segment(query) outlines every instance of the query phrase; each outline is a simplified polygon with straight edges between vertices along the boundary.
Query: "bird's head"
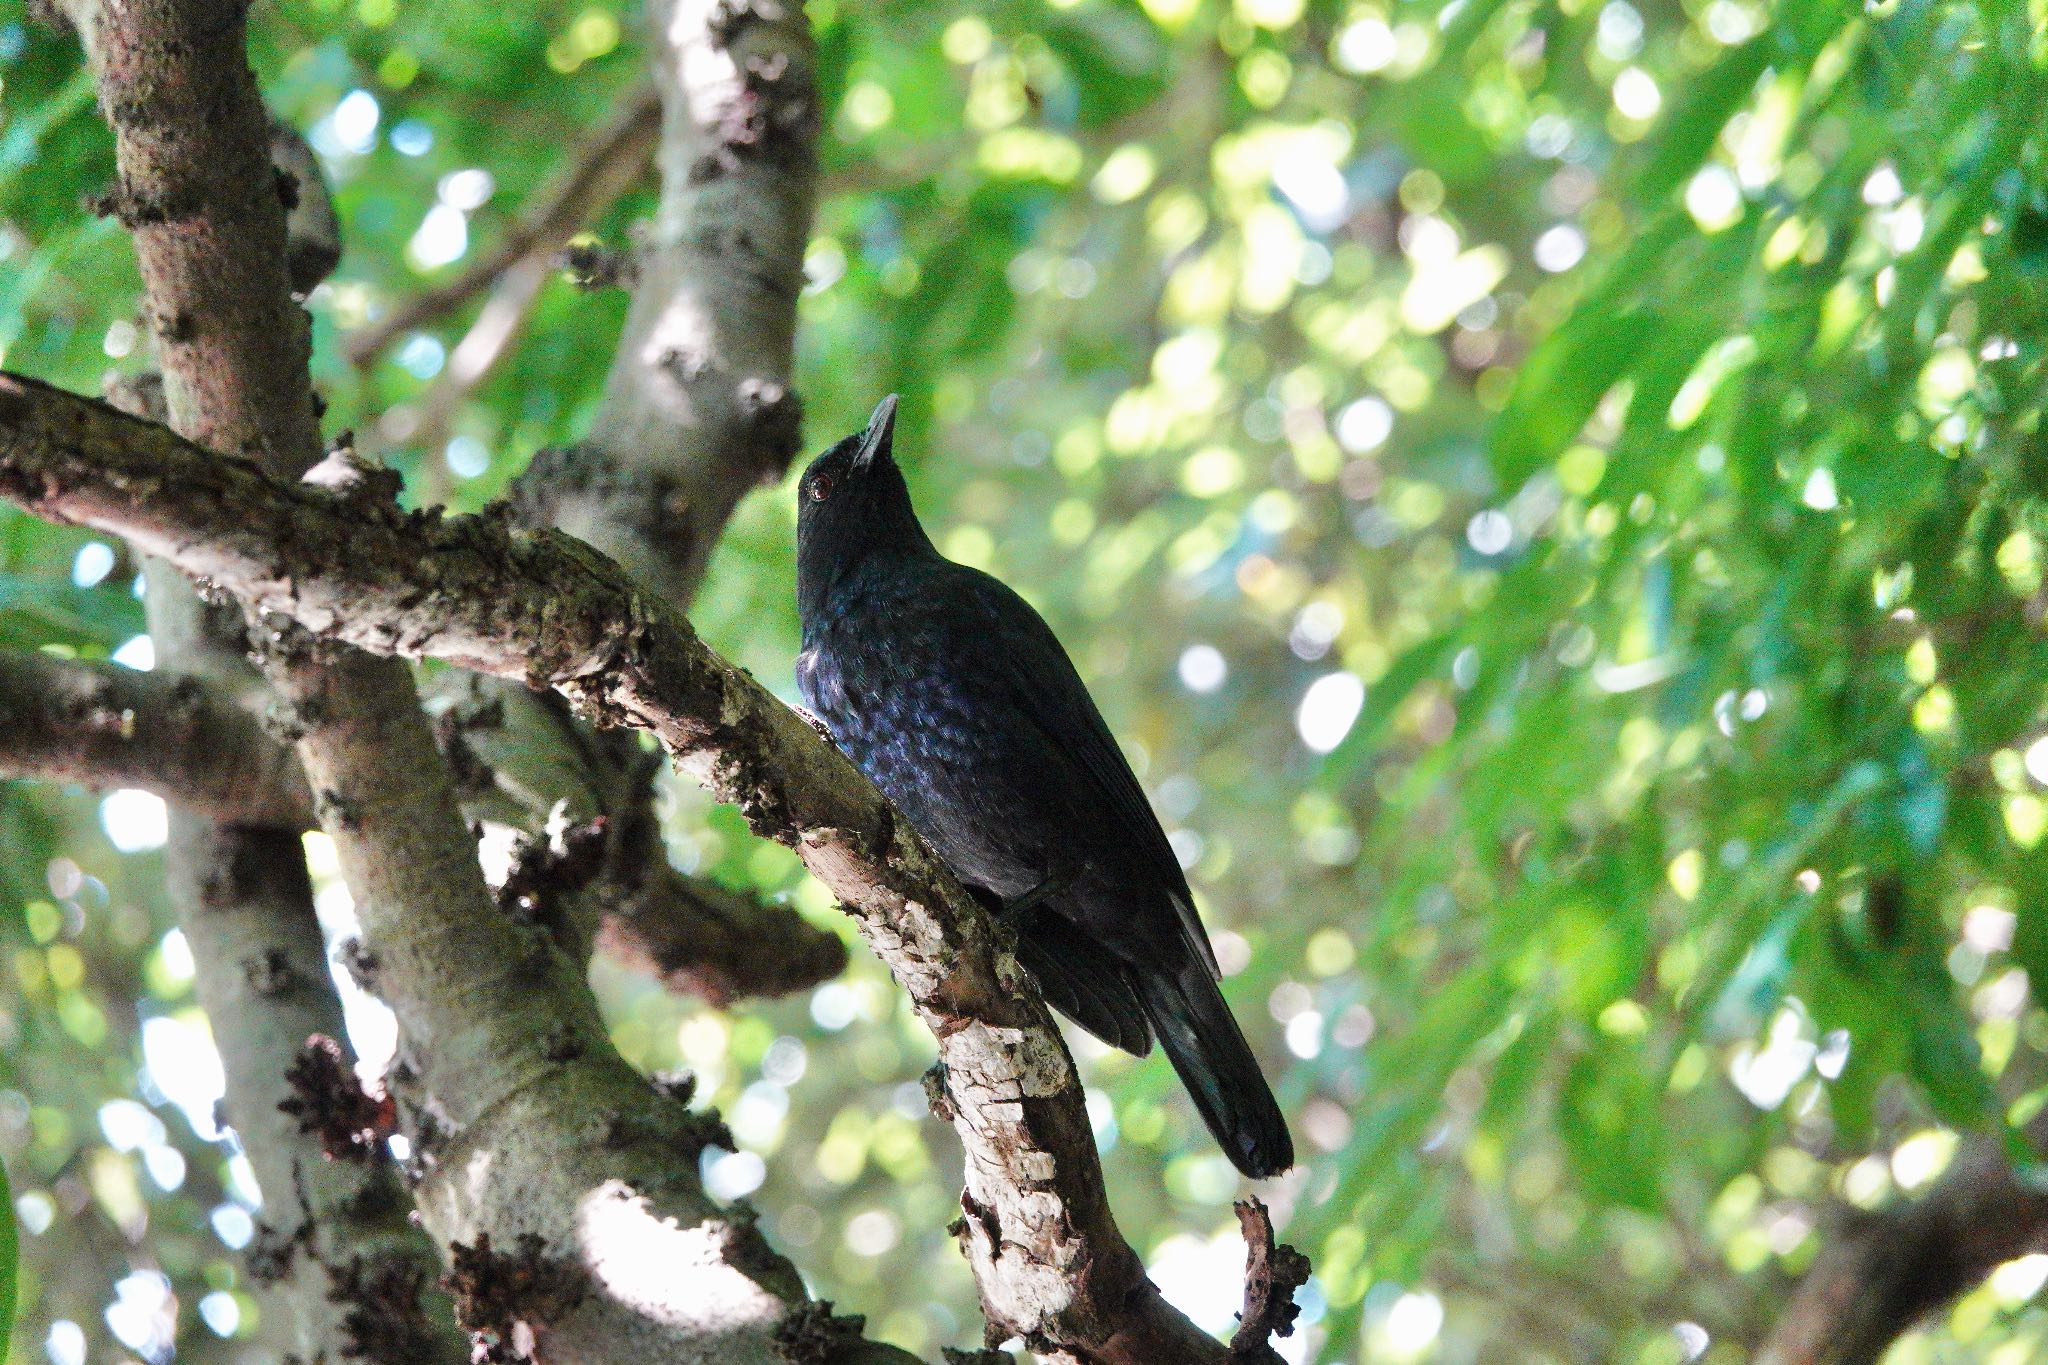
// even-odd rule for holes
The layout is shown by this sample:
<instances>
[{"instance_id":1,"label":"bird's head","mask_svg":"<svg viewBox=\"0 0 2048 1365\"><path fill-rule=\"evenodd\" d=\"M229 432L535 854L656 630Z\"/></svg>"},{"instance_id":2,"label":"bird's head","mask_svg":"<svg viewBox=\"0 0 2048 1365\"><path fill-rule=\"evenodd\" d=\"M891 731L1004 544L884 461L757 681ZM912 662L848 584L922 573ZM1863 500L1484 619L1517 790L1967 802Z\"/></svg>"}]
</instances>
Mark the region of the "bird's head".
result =
<instances>
[{"instance_id":1,"label":"bird's head","mask_svg":"<svg viewBox=\"0 0 2048 1365\"><path fill-rule=\"evenodd\" d=\"M877 405L865 429L836 442L809 465L798 484L798 572L800 599L815 596L871 550L893 548L929 548L929 542L915 516L904 477L892 456L897 399L892 393Z\"/></svg>"}]
</instances>

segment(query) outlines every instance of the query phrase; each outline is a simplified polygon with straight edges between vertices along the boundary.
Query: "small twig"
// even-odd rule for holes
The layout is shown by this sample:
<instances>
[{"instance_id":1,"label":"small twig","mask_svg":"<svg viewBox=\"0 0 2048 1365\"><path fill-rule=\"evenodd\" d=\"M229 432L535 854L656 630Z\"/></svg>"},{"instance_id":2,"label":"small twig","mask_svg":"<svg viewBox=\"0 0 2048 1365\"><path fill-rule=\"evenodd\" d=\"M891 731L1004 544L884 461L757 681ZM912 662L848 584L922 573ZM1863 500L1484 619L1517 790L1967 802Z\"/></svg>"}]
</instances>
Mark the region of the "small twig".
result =
<instances>
[{"instance_id":1,"label":"small twig","mask_svg":"<svg viewBox=\"0 0 2048 1365\"><path fill-rule=\"evenodd\" d=\"M1233 1360L1262 1363L1281 1360L1269 1343L1272 1338L1291 1336L1300 1309L1293 1301L1294 1293L1307 1281L1311 1268L1307 1257L1289 1244L1276 1244L1270 1213L1264 1204L1255 1198L1237 1202L1234 1206L1247 1247L1244 1304L1238 1328L1231 1341L1230 1352Z\"/></svg>"},{"instance_id":2,"label":"small twig","mask_svg":"<svg viewBox=\"0 0 2048 1365\"><path fill-rule=\"evenodd\" d=\"M513 261L491 287L490 294L432 386L419 399L393 407L375 424L376 449L411 447L428 455L418 479L416 498L425 505L446 501L450 473L445 462L437 458L461 409L508 354L537 306L549 265L536 255Z\"/></svg>"},{"instance_id":3,"label":"small twig","mask_svg":"<svg viewBox=\"0 0 2048 1365\"><path fill-rule=\"evenodd\" d=\"M555 264L567 274L571 282L581 289L593 291L612 288L630 287L637 280L637 258L633 252L594 242L570 244L556 257Z\"/></svg>"},{"instance_id":4,"label":"small twig","mask_svg":"<svg viewBox=\"0 0 2048 1365\"><path fill-rule=\"evenodd\" d=\"M349 360L359 369L369 367L400 336L455 312L514 265L529 258L545 258L568 241L587 221L620 195L649 166L660 129L661 105L653 85L642 85L628 95L613 118L567 155L562 170L535 195L531 210L509 226L496 245L450 281L419 292L349 336L344 346Z\"/></svg>"}]
</instances>

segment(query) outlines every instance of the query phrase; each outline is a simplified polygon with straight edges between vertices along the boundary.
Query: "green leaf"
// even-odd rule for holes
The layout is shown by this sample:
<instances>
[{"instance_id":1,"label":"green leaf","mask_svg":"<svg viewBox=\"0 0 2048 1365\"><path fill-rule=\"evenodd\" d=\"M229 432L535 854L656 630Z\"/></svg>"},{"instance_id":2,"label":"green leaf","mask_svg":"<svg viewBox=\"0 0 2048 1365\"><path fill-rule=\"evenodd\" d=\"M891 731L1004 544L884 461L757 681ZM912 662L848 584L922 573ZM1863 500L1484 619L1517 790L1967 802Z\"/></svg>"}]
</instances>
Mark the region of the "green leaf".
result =
<instances>
[{"instance_id":1,"label":"green leaf","mask_svg":"<svg viewBox=\"0 0 2048 1365\"><path fill-rule=\"evenodd\" d=\"M1750 40L1726 53L1717 63L1688 82L1682 99L1669 113L1648 160L1632 185L1632 195L1640 204L1659 204L1699 169L1731 117L1741 108L1770 64L1776 42L1772 34Z\"/></svg>"}]
</instances>

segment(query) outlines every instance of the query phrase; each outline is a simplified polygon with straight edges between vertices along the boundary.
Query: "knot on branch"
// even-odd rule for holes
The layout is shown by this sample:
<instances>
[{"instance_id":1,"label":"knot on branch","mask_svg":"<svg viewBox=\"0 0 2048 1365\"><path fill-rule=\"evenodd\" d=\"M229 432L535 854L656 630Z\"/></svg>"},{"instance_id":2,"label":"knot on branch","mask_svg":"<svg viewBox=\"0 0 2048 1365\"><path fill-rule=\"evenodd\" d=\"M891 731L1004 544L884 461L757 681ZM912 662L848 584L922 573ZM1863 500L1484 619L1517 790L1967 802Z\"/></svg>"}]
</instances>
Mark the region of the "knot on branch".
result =
<instances>
[{"instance_id":1,"label":"knot on branch","mask_svg":"<svg viewBox=\"0 0 2048 1365\"><path fill-rule=\"evenodd\" d=\"M202 206L192 196L150 193L135 189L123 182L117 184L85 198L83 207L96 217L113 217L129 231L177 222L197 216Z\"/></svg>"},{"instance_id":2,"label":"knot on branch","mask_svg":"<svg viewBox=\"0 0 2048 1365\"><path fill-rule=\"evenodd\" d=\"M762 376L750 376L741 380L736 388L739 407L752 431L762 458L764 481L778 479L799 450L801 438L802 407L801 398L782 381Z\"/></svg>"},{"instance_id":3,"label":"knot on branch","mask_svg":"<svg viewBox=\"0 0 2048 1365\"><path fill-rule=\"evenodd\" d=\"M286 994L301 984L301 976L291 964L283 950L274 946L245 959L242 965L246 981L259 996L273 998Z\"/></svg>"},{"instance_id":4,"label":"knot on branch","mask_svg":"<svg viewBox=\"0 0 2048 1365\"><path fill-rule=\"evenodd\" d=\"M856 1314L834 1315L831 1301L809 1301L795 1308L783 1318L777 1328L774 1340L777 1354L791 1365L826 1365L840 1358L845 1348L860 1340L865 1328L865 1316Z\"/></svg>"},{"instance_id":5,"label":"knot on branch","mask_svg":"<svg viewBox=\"0 0 2048 1365\"><path fill-rule=\"evenodd\" d=\"M270 157L278 196L287 216L287 269L291 290L301 296L309 293L335 269L342 255L340 227L329 190L315 154L302 135L288 123L274 118L270 124Z\"/></svg>"},{"instance_id":6,"label":"knot on branch","mask_svg":"<svg viewBox=\"0 0 2048 1365\"><path fill-rule=\"evenodd\" d=\"M574 1260L548 1255L545 1241L534 1233L521 1233L511 1253L493 1251L488 1233L480 1232L473 1246L454 1241L449 1248L451 1268L441 1282L453 1298L458 1323L471 1335L475 1365L506 1365L532 1359L536 1330L545 1330L576 1307L587 1291L587 1277Z\"/></svg>"},{"instance_id":7,"label":"knot on branch","mask_svg":"<svg viewBox=\"0 0 2048 1365\"><path fill-rule=\"evenodd\" d=\"M125 414L160 424L168 423L168 404L162 372L153 369L137 373L112 376L103 383L103 395L109 404Z\"/></svg>"},{"instance_id":8,"label":"knot on branch","mask_svg":"<svg viewBox=\"0 0 2048 1365\"><path fill-rule=\"evenodd\" d=\"M1244 1307L1230 1346L1232 1359L1263 1364L1282 1359L1269 1345L1271 1338L1291 1335L1300 1310L1292 1298L1312 1272L1308 1257L1290 1245L1276 1243L1269 1211L1261 1201L1249 1198L1234 1205L1247 1248Z\"/></svg>"},{"instance_id":9,"label":"knot on branch","mask_svg":"<svg viewBox=\"0 0 2048 1365\"><path fill-rule=\"evenodd\" d=\"M649 1077L650 1083L657 1093L674 1102L686 1106L690 1104L695 1095L698 1082L695 1073L688 1070L660 1071Z\"/></svg>"},{"instance_id":10,"label":"knot on branch","mask_svg":"<svg viewBox=\"0 0 2048 1365\"><path fill-rule=\"evenodd\" d=\"M590 291L630 287L637 281L639 266L637 254L632 251L608 246L594 240L573 243L559 252L554 262L576 288Z\"/></svg>"},{"instance_id":11,"label":"knot on branch","mask_svg":"<svg viewBox=\"0 0 2048 1365\"><path fill-rule=\"evenodd\" d=\"M376 953L365 945L360 937L352 936L338 944L336 956L357 986L367 993L376 994L380 961Z\"/></svg>"},{"instance_id":12,"label":"knot on branch","mask_svg":"<svg viewBox=\"0 0 2048 1365\"><path fill-rule=\"evenodd\" d=\"M428 1271L422 1260L390 1253L355 1257L333 1269L329 1300L345 1307L341 1324L344 1348L349 1358L377 1362L428 1361L436 1358L437 1336L420 1299L428 1284Z\"/></svg>"},{"instance_id":13,"label":"knot on branch","mask_svg":"<svg viewBox=\"0 0 2048 1365\"><path fill-rule=\"evenodd\" d=\"M197 335L197 325L191 313L179 308L163 309L148 305L145 309L146 319L155 335L166 345L175 345L190 341Z\"/></svg>"},{"instance_id":14,"label":"knot on branch","mask_svg":"<svg viewBox=\"0 0 2048 1365\"><path fill-rule=\"evenodd\" d=\"M607 1120L604 1131L604 1144L614 1148L634 1146L644 1142L667 1144L677 1150L686 1163L693 1165L708 1147L728 1151L737 1150L736 1142L727 1124L715 1110L697 1111L688 1108L696 1089L696 1075L687 1071L659 1072L649 1078L652 1088L662 1098L681 1110L680 1123L675 1114L661 1112L660 1108L615 1114Z\"/></svg>"},{"instance_id":15,"label":"knot on branch","mask_svg":"<svg viewBox=\"0 0 2048 1365\"><path fill-rule=\"evenodd\" d=\"M253 1237L244 1253L244 1261L252 1282L260 1286L275 1284L288 1274L301 1245L310 1236L311 1224L302 1222L289 1234L269 1223L259 1222Z\"/></svg>"},{"instance_id":16,"label":"knot on branch","mask_svg":"<svg viewBox=\"0 0 2048 1365\"><path fill-rule=\"evenodd\" d=\"M931 1113L942 1122L951 1123L956 1119L957 1115L947 1091L948 1073L945 1062L936 1060L921 1076L921 1084Z\"/></svg>"},{"instance_id":17,"label":"knot on branch","mask_svg":"<svg viewBox=\"0 0 2048 1365\"><path fill-rule=\"evenodd\" d=\"M206 864L198 890L199 902L207 908L217 910L245 903L258 896L267 880L272 851L261 843L224 833L217 825L206 839Z\"/></svg>"},{"instance_id":18,"label":"knot on branch","mask_svg":"<svg viewBox=\"0 0 2048 1365\"><path fill-rule=\"evenodd\" d=\"M710 9L705 21L707 29L715 43L723 47L730 47L746 29L755 24L775 24L787 16L781 0L721 0Z\"/></svg>"},{"instance_id":19,"label":"knot on branch","mask_svg":"<svg viewBox=\"0 0 2048 1365\"><path fill-rule=\"evenodd\" d=\"M510 869L496 896L500 909L517 922L538 926L559 938L569 927L564 903L584 890L603 868L609 822L603 815L582 823L568 822L559 805L542 837L520 839L514 850Z\"/></svg>"},{"instance_id":20,"label":"knot on branch","mask_svg":"<svg viewBox=\"0 0 2048 1365\"><path fill-rule=\"evenodd\" d=\"M690 167L689 181L698 184L735 172L748 160L801 168L815 142L819 121L818 103L807 73L794 66L786 52L752 53L738 59L740 87L719 109L708 130L716 144ZM731 49L751 25L777 23L785 16L780 0L722 0L713 9L707 24L712 37L720 46Z\"/></svg>"},{"instance_id":21,"label":"knot on branch","mask_svg":"<svg viewBox=\"0 0 2048 1365\"><path fill-rule=\"evenodd\" d=\"M318 1137L324 1155L331 1160L367 1160L379 1151L396 1128L395 1106L389 1096L373 1096L364 1089L345 1059L340 1043L327 1035L316 1034L309 1037L284 1077L294 1094L279 1103L278 1109L298 1120L300 1131Z\"/></svg>"},{"instance_id":22,"label":"knot on branch","mask_svg":"<svg viewBox=\"0 0 2048 1365\"><path fill-rule=\"evenodd\" d=\"M552 526L562 523L565 507L572 503L592 503L602 516L642 538L658 543L677 535L677 524L686 514L689 506L674 477L656 468L630 468L596 446L545 449L537 453L507 491L506 503L515 524L531 529Z\"/></svg>"},{"instance_id":23,"label":"knot on branch","mask_svg":"<svg viewBox=\"0 0 2048 1365\"><path fill-rule=\"evenodd\" d=\"M395 506L403 481L397 471L359 455L354 448L352 432L342 432L322 460L305 473L303 482L326 490L341 499L367 507Z\"/></svg>"}]
</instances>

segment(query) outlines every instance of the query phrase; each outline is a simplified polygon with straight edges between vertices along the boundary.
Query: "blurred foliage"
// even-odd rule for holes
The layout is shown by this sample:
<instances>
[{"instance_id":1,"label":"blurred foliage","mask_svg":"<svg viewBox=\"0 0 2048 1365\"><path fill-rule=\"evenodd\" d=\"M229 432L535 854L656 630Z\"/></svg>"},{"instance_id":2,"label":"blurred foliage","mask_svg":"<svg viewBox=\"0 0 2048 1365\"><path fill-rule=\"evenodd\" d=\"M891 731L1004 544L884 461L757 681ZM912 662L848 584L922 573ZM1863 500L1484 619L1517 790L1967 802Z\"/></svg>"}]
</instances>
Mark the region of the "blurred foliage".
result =
<instances>
[{"instance_id":1,"label":"blurred foliage","mask_svg":"<svg viewBox=\"0 0 2048 1365\"><path fill-rule=\"evenodd\" d=\"M1297 1360L1744 1360L1827 1234L1831 1203L1882 1208L1936 1181L1961 1132L2026 1121L2042 1101L2048 1026L2028 983L2048 969L2048 639L2048 483L2040 453L2048 251L2043 3L1795 0L1183 0L814 4L831 129L799 359L813 447L855 426L881 392L906 395L902 448L941 546L1002 574L1041 605L1072 648L1167 820L1309 1161L1274 1192L1286 1235L1316 1257ZM252 1190L228 1137L215 1141L188 958L162 904L147 801L0 784L0 931L15 983L0 1019L0 1137L27 1237L20 1349L55 1359L270 1359L240 1264ZM597 0L523 6L284 0L256 11L258 65L279 110L308 128L336 179L349 255L310 302L332 423L379 436L416 496L478 506L543 445L573 439L597 400L623 300L547 285L514 356L461 404L445 448L409 449L405 414L433 390L466 319L410 337L359 376L334 341L490 240L639 75L638 14ZM931 1046L866 957L808 998L720 1013L599 967L619 1046L641 1066L695 1068L743 1147L706 1163L714 1190L753 1201L820 1293L923 1352L978 1335L972 1286L948 1237L959 1159L915 1082ZM78 208L112 167L73 44L0 13L0 350L7 366L86 389L139 361L134 266L117 229ZM1228 1202L1238 1188L1157 1057L1141 1063L1077 1039L1120 1221L1175 1299L1225 1329L1241 1262ZM146 660L126 556L0 510L0 645ZM696 612L707 638L786 691L794 637L789 489L743 506ZM1889 1358L2016 1365L2048 1353L2047 1257L2011 1263ZM779 895L848 933L793 859L679 783L666 811L677 863ZM648 182L592 226L615 242L650 205ZM324 915L345 924L347 900L314 838Z\"/></svg>"}]
</instances>

